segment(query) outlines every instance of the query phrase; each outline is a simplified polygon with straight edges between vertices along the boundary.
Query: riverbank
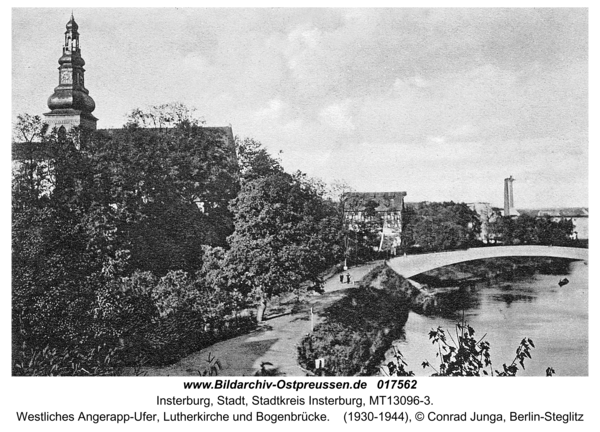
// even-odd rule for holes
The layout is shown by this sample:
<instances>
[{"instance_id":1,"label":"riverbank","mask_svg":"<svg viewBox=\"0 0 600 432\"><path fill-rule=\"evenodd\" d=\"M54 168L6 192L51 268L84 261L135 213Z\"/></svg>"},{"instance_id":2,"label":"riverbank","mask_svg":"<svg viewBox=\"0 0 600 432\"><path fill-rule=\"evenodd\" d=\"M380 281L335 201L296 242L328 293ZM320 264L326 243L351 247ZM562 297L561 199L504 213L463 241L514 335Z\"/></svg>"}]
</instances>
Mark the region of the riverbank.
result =
<instances>
[{"instance_id":1,"label":"riverbank","mask_svg":"<svg viewBox=\"0 0 600 432\"><path fill-rule=\"evenodd\" d=\"M399 276L389 267L382 266L369 273L362 281L364 287L390 288L395 289L403 295L411 312L420 316L433 318L438 317L456 321L457 313L478 307L479 296L475 293L483 286L500 286L504 291L501 298L510 301L528 300L522 294L510 296L511 284L521 280L531 279L537 274L557 276L568 274L572 261L563 259L528 257L518 257L514 258L490 259L467 262L437 269L407 280ZM386 365L394 355L393 349L388 349L380 366ZM388 347L392 347L396 341L391 341ZM407 321L403 321L403 331ZM402 334L401 339L406 335Z\"/></svg>"},{"instance_id":2,"label":"riverbank","mask_svg":"<svg viewBox=\"0 0 600 432\"><path fill-rule=\"evenodd\" d=\"M346 296L331 305L322 314L325 320L302 340L298 349L298 359L302 367L318 375L337 376L370 376L376 374L392 342L402 336L403 328L409 313L409 291L413 288L410 283L387 267L381 264L370 272L359 282L359 288L347 292Z\"/></svg>"}]
</instances>

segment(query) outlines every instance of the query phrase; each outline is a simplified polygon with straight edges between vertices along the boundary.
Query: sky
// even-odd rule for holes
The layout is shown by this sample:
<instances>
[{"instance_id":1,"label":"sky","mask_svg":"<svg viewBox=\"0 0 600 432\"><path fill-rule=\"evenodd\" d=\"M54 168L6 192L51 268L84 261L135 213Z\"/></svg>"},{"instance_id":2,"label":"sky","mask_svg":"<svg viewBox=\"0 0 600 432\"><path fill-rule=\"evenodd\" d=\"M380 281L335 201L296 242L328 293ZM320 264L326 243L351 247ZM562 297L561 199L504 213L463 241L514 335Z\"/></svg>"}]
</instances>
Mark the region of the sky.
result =
<instances>
[{"instance_id":1,"label":"sky","mask_svg":"<svg viewBox=\"0 0 600 432\"><path fill-rule=\"evenodd\" d=\"M95 102L99 128L121 127L131 109L170 102L181 102L196 108L208 125L231 125L236 136L255 138L274 155L281 151L282 164L289 171L299 170L330 183L341 179L358 191L407 191L406 201L433 201L488 202L500 208L503 204L503 179L512 175L516 208L588 206L588 12L585 8L427 9L301 9L77 8L72 11L79 26L82 55L86 63L85 84ZM12 118L20 113L41 114L48 111L46 102L58 82L58 61L71 9L16 8L12 10Z\"/></svg>"}]
</instances>

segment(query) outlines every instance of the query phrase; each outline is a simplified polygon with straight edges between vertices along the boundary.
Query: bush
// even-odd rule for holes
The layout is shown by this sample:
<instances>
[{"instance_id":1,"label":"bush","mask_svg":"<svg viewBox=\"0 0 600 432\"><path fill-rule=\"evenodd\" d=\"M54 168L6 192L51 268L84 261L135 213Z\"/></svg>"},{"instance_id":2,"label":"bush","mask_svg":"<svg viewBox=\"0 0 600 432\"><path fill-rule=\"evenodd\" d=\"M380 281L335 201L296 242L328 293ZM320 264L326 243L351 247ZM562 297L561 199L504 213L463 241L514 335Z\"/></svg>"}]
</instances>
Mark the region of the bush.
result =
<instances>
[{"instance_id":1,"label":"bush","mask_svg":"<svg viewBox=\"0 0 600 432\"><path fill-rule=\"evenodd\" d=\"M391 342L399 337L408 316L408 304L406 295L401 291L387 288L379 289L369 287L352 291L345 297L328 308L325 313L326 322L317 326L314 331L303 339L298 349L299 361L302 366L319 374L340 376L363 375L371 375L376 372ZM325 360L325 366L317 369L315 361L321 358Z\"/></svg>"},{"instance_id":2,"label":"bush","mask_svg":"<svg viewBox=\"0 0 600 432\"><path fill-rule=\"evenodd\" d=\"M314 332L303 340L299 348L300 363L309 370L316 370L315 360L323 358L325 362L325 367L321 369L328 375L351 376L360 372L371 356L371 343L366 332L358 330L352 330L339 323L324 323L316 328Z\"/></svg>"},{"instance_id":3,"label":"bush","mask_svg":"<svg viewBox=\"0 0 600 432\"><path fill-rule=\"evenodd\" d=\"M194 278L182 271L171 271L158 280L148 273L137 273L121 282L122 290L135 297L137 302L130 303L135 310L128 311L129 321L119 319L117 327L122 331L125 347L124 353L129 366L134 365L138 359L143 358L147 364L156 365L170 364L197 350L204 348L216 342L239 334L253 328L254 322L251 316L240 316L240 312L244 306L242 299L238 294L204 286L200 278Z\"/></svg>"},{"instance_id":4,"label":"bush","mask_svg":"<svg viewBox=\"0 0 600 432\"><path fill-rule=\"evenodd\" d=\"M118 375L121 369L117 365L117 348L111 348L105 344L88 350L75 346L59 348L47 346L42 349L29 347L24 343L19 350L13 350L13 376L20 376L95 376Z\"/></svg>"},{"instance_id":5,"label":"bush","mask_svg":"<svg viewBox=\"0 0 600 432\"><path fill-rule=\"evenodd\" d=\"M148 272L136 272L132 276L112 279L90 278L76 291L68 287L49 289L29 298L27 303L13 303L13 375L114 375L124 367L139 367L146 364L163 365L175 362L194 351L201 349L221 340L246 332L255 326L251 315L240 316L244 304L239 294L205 287L199 278L194 278L181 271L172 271L160 279Z\"/></svg>"}]
</instances>

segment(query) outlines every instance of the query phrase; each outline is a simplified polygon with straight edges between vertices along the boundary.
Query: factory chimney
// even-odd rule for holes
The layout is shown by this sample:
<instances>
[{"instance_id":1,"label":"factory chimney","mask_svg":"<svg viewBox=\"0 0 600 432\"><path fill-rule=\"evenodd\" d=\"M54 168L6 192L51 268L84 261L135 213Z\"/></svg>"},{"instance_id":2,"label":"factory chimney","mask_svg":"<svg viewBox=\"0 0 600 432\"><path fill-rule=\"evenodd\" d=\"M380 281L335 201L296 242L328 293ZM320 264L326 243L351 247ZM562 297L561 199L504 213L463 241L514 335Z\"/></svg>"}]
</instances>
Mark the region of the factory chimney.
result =
<instances>
[{"instance_id":1,"label":"factory chimney","mask_svg":"<svg viewBox=\"0 0 600 432\"><path fill-rule=\"evenodd\" d=\"M504 216L514 216L518 215L514 207L513 188L513 183L515 179L511 176L508 178L504 179Z\"/></svg>"}]
</instances>

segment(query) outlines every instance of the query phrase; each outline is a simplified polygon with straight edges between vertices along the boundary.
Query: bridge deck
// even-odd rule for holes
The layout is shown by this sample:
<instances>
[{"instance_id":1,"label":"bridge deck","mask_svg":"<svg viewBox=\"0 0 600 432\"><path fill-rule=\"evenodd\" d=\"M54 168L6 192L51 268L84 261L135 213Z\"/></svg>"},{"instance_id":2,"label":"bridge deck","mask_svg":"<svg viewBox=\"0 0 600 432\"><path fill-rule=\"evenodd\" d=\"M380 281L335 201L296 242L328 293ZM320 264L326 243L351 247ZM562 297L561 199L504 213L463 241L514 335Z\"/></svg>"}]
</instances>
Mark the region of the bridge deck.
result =
<instances>
[{"instance_id":1,"label":"bridge deck","mask_svg":"<svg viewBox=\"0 0 600 432\"><path fill-rule=\"evenodd\" d=\"M588 249L566 247L548 246L495 246L491 247L473 248L465 250L443 252L417 255L413 255L398 257L390 260L388 264L393 270L405 278L409 278L418 274L441 267L462 262L489 258L519 256L535 256L564 258L578 260L588 260Z\"/></svg>"}]
</instances>

